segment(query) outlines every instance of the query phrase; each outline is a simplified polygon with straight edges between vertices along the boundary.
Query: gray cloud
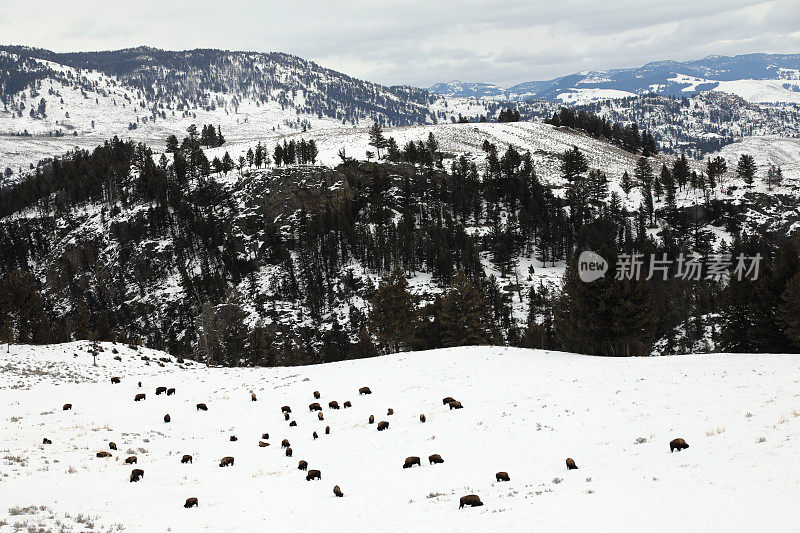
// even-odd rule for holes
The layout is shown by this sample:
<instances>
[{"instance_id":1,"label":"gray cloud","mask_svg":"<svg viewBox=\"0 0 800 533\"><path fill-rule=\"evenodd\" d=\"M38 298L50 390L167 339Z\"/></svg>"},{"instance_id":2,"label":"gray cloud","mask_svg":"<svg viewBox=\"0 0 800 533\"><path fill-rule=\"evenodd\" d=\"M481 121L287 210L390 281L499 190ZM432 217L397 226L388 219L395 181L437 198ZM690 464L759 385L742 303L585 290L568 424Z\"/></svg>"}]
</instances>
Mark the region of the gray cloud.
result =
<instances>
[{"instance_id":1,"label":"gray cloud","mask_svg":"<svg viewBox=\"0 0 800 533\"><path fill-rule=\"evenodd\" d=\"M37 3L37 10L7 9L0 18L0 38L4 43L24 44L62 51L113 49L145 44L168 49L207 48L290 52L358 77L387 84L424 85L454 79L491 82L505 85L568 74L580 70L638 66L657 59L693 60L711 54L800 52L800 0L675 0L667 3L626 0L537 2L528 0L486 1L480 0L391 2L356 0L293 2L241 0L222 3L205 0L142 1L121 5L91 0L64 1L46 0Z\"/></svg>"}]
</instances>

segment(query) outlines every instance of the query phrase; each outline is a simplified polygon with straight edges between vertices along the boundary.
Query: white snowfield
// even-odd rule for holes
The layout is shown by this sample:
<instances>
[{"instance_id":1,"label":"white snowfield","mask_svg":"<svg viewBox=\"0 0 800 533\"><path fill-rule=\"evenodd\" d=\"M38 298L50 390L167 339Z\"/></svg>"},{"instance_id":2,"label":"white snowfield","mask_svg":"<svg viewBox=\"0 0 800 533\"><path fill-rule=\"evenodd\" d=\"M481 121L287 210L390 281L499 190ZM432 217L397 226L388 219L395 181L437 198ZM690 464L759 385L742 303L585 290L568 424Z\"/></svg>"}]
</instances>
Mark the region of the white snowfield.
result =
<instances>
[{"instance_id":1,"label":"white snowfield","mask_svg":"<svg viewBox=\"0 0 800 533\"><path fill-rule=\"evenodd\" d=\"M149 350L149 366L133 350L117 345L121 361L113 361L108 343L94 368L84 342L44 347L12 346L10 355L3 350L0 395L0 503L0 529L41 527L64 531L248 531L277 529L292 531L795 531L800 517L800 438L800 358L787 355L709 355L616 359L551 352L492 347L457 348L306 367L246 369L208 368L171 363L157 367ZM300 460L321 471L321 480L307 481L297 465ZM324 421L308 409L316 389L321 393ZM459 508L460 496L478 494L484 506ZM669 442L679 436L691 447L670 454ZM441 402L448 395L462 402L463 409L451 410ZM352 409L328 409L330 400L352 401ZM289 427L280 410L289 404L297 427ZM401 468L407 456L421 457L421 467ZM132 468L142 468L145 477L135 483L128 482ZM176 387L175 395L154 395L156 386ZM288 438L294 455L287 458L279 443ZM227 455L236 458L233 466L221 468L218 462ZM445 463L429 465L430 454L440 454ZM497 471L509 472L509 482L496 482ZM565 458L573 457L579 469L567 471ZM198 498L198 507L183 508L189 497ZM378 421L391 422L387 431L376 431ZM126 466L124 459L135 453L138 463ZM257 446L266 431L270 447ZM192 464L181 464L183 454L193 455ZM145 392L146 400L134 403L134 394ZM65 368L61 379L53 369L56 363ZM208 412L195 410L197 402L207 403ZM97 458L97 451L111 451L111 458ZM357 394L363 385L371 388L372 395ZM334 497L334 484L342 489L344 498ZM111 384L109 377L119 375L122 383Z\"/></svg>"}]
</instances>

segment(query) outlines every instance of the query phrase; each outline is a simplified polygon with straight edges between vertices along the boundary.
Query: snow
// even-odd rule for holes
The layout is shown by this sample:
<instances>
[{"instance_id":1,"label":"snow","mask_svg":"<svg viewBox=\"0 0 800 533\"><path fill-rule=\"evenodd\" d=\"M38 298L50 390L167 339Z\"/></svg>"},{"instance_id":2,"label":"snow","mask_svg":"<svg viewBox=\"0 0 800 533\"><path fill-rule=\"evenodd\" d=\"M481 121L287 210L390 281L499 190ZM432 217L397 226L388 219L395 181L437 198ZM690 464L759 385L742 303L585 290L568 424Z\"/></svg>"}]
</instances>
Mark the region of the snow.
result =
<instances>
[{"instance_id":1,"label":"snow","mask_svg":"<svg viewBox=\"0 0 800 533\"><path fill-rule=\"evenodd\" d=\"M566 104L573 105L585 105L597 100L621 98L636 96L636 94L626 91L615 89L593 88L575 88L559 94L556 99ZM578 83L591 83L596 82L593 80L583 80Z\"/></svg>"},{"instance_id":2,"label":"snow","mask_svg":"<svg viewBox=\"0 0 800 533\"><path fill-rule=\"evenodd\" d=\"M162 531L247 531L278 526L292 531L476 531L536 528L547 531L793 530L800 518L798 452L800 361L789 355L695 355L655 358L601 358L561 353L493 347L472 347L403 354L310 367L239 369L146 365L128 348L117 345L123 362L113 361L108 343L95 368L82 343L44 347L13 346L1 356L0 419L3 451L0 519L21 527L67 523L79 528L90 516L91 530ZM321 402L352 400L352 409L324 410L324 422L306 409L315 389L322 392ZM137 483L128 483L127 449L134 451L146 476ZM301 458L322 472L322 481L307 482L296 465ZM478 493L485 506L458 510L459 496ZM691 448L670 454L668 441L682 436ZM465 409L451 411L440 402L447 395L459 399ZM290 404L297 427L288 427L279 408ZM371 413L391 426L380 433L366 420ZM175 396L152 396L155 386L176 386ZM95 452L108 449L108 440L118 443L112 458L95 458ZM422 466L403 470L404 457L421 456ZM293 458L286 458L279 444L284 437L292 441ZM496 471L509 471L511 482L495 483ZM235 466L219 468L220 457L235 456ZM445 464L429 465L426 457L441 453ZM198 497L199 508L183 509L187 497ZM271 447L256 446L263 432L269 432ZM573 457L580 469L567 472L564 458ZM147 392L146 401L133 403L134 393ZM345 492L340 500L331 493L335 483ZM373 395L358 396L360 386L370 386ZM193 464L179 463L185 452L194 456ZM123 383L114 386L106 378L120 374ZM52 371L54 362L64 367L63 378ZM208 412L195 411L196 402L208 403ZM67 401L74 405L71 411L60 410ZM170 412L171 424L161 421ZM54 444L41 445L44 436Z\"/></svg>"}]
</instances>

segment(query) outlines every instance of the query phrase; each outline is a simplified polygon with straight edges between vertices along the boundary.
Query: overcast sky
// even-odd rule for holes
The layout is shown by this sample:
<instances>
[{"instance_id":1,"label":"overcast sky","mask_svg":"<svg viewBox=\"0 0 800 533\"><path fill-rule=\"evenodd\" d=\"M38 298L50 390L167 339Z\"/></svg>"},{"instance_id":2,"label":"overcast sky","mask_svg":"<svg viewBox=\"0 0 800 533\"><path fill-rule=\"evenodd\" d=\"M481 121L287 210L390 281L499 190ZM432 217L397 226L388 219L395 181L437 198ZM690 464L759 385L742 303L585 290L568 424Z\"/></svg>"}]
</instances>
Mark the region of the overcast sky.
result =
<instances>
[{"instance_id":1,"label":"overcast sky","mask_svg":"<svg viewBox=\"0 0 800 533\"><path fill-rule=\"evenodd\" d=\"M652 60L671 59L679 60L698 59L712 54L727 55L756 52L800 53L800 0L751 1L745 0L674 0L667 2L617 0L501 1L398 0L393 2L349 0L310 1L206 0L138 0L134 2L71 0L43 0L29 4L11 0L0 0L0 44L26 44L58 51L108 50L144 45L167 49L214 48L292 53L353 76L386 84L408 84L426 87L435 82L455 80L491 82L506 86L525 81L548 79L582 70L639 66Z\"/></svg>"}]
</instances>

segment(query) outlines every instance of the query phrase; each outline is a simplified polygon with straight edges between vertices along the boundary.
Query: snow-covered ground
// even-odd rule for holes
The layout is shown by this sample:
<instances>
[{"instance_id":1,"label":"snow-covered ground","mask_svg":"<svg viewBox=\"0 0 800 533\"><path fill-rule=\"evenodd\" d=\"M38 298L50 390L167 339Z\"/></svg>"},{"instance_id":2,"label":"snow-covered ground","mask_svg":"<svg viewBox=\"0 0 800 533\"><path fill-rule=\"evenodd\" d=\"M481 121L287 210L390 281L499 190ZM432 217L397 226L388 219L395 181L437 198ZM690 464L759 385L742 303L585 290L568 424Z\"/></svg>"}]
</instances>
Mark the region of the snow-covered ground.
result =
<instances>
[{"instance_id":1,"label":"snow-covered ground","mask_svg":"<svg viewBox=\"0 0 800 533\"><path fill-rule=\"evenodd\" d=\"M145 362L132 349L116 345L121 361L115 361L108 343L94 368L84 342L38 348L14 346L0 357L0 446L3 456L0 469L0 529L36 527L100 531L248 531L277 527L290 531L477 531L496 530L591 531L794 531L800 517L800 457L800 360L788 355L716 355L615 359L494 347L458 348L309 367L250 369L205 368L197 364L155 363L156 351ZM321 481L307 481L297 466L301 458L323 473ZM458 510L460 496L478 494L485 506ZM307 410L319 389L325 421ZM670 454L669 440L684 437L691 448ZM440 401L447 395L462 401L464 409L451 411ZM391 424L383 433L366 422L370 414ZM298 427L290 427L281 414L281 406L289 405ZM402 469L406 456L420 456L423 466ZM351 409L330 410L329 400L352 401ZM111 458L96 458L111 440L118 445ZM177 387L175 396L153 395L156 386ZM144 478L136 484L128 480L132 468L144 469ZM294 457L286 457L279 443L290 439ZM236 458L233 467L218 467L224 455ZM495 482L497 471L508 471L511 482ZM580 469L567 472L565 458L572 456ZM430 454L441 454L444 464L428 465ZM198 508L183 509L188 497L199 499ZM193 464L181 464L182 454L193 454ZM124 458L136 454L137 465L124 465ZM335 498L332 486L340 485L345 497ZM359 397L361 386L369 386L374 394ZM257 446L266 431L271 447ZM196 411L198 401L208 404L208 412ZM147 394L146 401L132 401L139 391ZM110 384L110 376L121 376L121 384Z\"/></svg>"}]
</instances>

